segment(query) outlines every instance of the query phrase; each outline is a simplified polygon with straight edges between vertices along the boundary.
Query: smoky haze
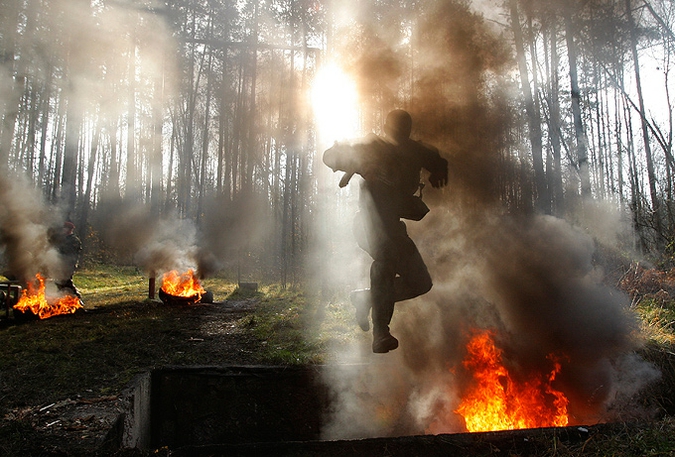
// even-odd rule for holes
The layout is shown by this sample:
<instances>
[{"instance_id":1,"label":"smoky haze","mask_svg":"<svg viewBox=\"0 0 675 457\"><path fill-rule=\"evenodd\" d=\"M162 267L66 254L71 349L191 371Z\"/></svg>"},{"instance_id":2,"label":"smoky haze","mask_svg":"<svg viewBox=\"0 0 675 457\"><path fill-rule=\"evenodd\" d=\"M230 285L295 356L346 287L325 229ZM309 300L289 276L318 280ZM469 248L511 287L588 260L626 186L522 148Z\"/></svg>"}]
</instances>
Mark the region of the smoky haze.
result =
<instances>
[{"instance_id":1,"label":"smoky haze","mask_svg":"<svg viewBox=\"0 0 675 457\"><path fill-rule=\"evenodd\" d=\"M570 423L591 423L612 419L617 409L629 417L650 413L630 405L618 405L659 375L656 369L633 354L640 344L638 319L627 309L630 302L621 292L603 284L603 271L593 263L597 242L612 243L624 236L621 215L601 202L585 201L573 216L577 224L523 210L518 215L508 214L498 200L511 182L517 188L523 168L502 151L518 149L504 142L513 122L516 90L507 75L515 68L506 39L478 14L458 2L426 3L424 14L415 14L414 41L416 49L414 71L404 71L411 59L388 23L400 23L399 11L392 11L377 24L370 22L352 27L338 49L367 99L364 111L372 113L367 98L375 91L378 102L392 100L390 108L407 108L413 116L413 138L436 145L449 160L450 185L441 191L425 190L425 198L432 210L423 221L407 223L409 233L418 246L434 279L434 288L427 295L397 305L391 327L401 344L398 350L383 356L370 354L370 340L365 335L356 347L338 350L344 361L366 361L357 365L327 369L326 377L338 397L330 424L324 429L325 438L354 438L403 434L456 432L465 431L461 418L454 413L468 376L460 366L472 328L496 329L496 343L504 352L504 364L517 376L551 371L550 353L562 357L562 371L554 386L564 391L570 400ZM414 87L412 99L400 100L396 90L413 73ZM640 373L640 382L630 373ZM367 277L367 266L360 271Z\"/></svg>"},{"instance_id":2,"label":"smoky haze","mask_svg":"<svg viewBox=\"0 0 675 457\"><path fill-rule=\"evenodd\" d=\"M407 224L434 277L434 290L420 299L398 305L391 327L402 347L386 356L372 356L367 339L343 357L348 360L367 360L369 364L335 368L326 374L340 399L325 437L336 438L463 430L453 411L465 379L448 368L459 366L471 328L498 328L498 341L511 368L522 371L548 369L546 354L554 352L566 357L559 382L572 401L573 421L607 420L615 398L626 398L657 373L631 352L638 344L636 318L626 310L627 298L601 282L603 272L592 263L599 232L607 243L618 238L615 212L586 210L601 203L585 202L575 225L560 219L532 214L508 216L499 202L502 186L518 188L521 166L504 154L517 88L509 83L508 73L514 68L507 40L461 2L425 2L424 10L402 19L414 26L409 37L399 35L401 9L373 10L369 2L336 2L337 14L345 20L357 19L358 26L349 25L334 43L342 62L357 79L360 92L372 98L364 102L365 124L376 131L388 106L406 108L414 115L413 137L437 145L450 161L450 185L442 191L424 190L431 212L422 222ZM139 12L132 2L114 2L91 16L91 4L60 0L40 3L51 8L46 32L25 37L25 56L31 56L36 67L50 68L68 62L68 81L61 82L71 104L98 102L101 119L119 119L129 103L112 82L125 79L115 73L128 71L126 54L142 41L144 82L149 84L171 64L170 34L154 15L143 16L149 27L136 27ZM237 252L266 237L268 216L253 196L231 201L205 201L200 228L170 212L158 218L132 198L103 197L91 221L107 245L149 272L196 266L203 277L235 261ZM42 269L58 268L55 251L48 243L49 228L62 222L26 184L0 174L0 244L13 274L27 279ZM367 277L366 260L356 254L351 237L332 238L331 252L342 252L344 263L329 262L327 285L339 278ZM0 97L12 98L6 83L12 72L0 67ZM140 180L134 169L122 167L129 184ZM415 55L409 55L406 40L414 42ZM414 86L403 100L399 89ZM340 227L348 230L352 221L340 220ZM172 90L170 77L165 80L168 98ZM595 228L590 234L575 226ZM341 9L352 3L353 12ZM130 185L127 196L137 191ZM326 192L338 193L336 186Z\"/></svg>"},{"instance_id":3,"label":"smoky haze","mask_svg":"<svg viewBox=\"0 0 675 457\"><path fill-rule=\"evenodd\" d=\"M196 268L202 278L237 263L239 252L255 247L267 234L269 215L262 210L265 206L252 195L239 195L233 200L203 197L199 222L185 220L177 210L151 208L140 200L153 185L153 197L161 193L158 182L147 183L148 157L170 150L154 129L155 138L146 131L137 142L123 138L132 129L141 130L149 120L144 113L136 113L135 124L123 125L135 118L129 114L130 104L148 106L160 113L178 98L180 72L173 33L168 23L173 13L165 3L153 1L75 2L67 0L18 4L8 12L7 24L2 23L5 42L16 44L20 60L0 62L0 105L11 106L19 101L13 73L25 71L31 76L31 83L57 87L65 110L75 125L83 117L95 120L101 137L97 154L106 158L88 162L94 170L84 169L80 178L87 184L87 173L91 171L91 181L100 187L91 191L97 201L87 221L104 248L112 252L117 260L133 263L149 274L175 269ZM9 174L4 172L2 234L5 260L17 274L31 276L46 263L54 269L54 253L47 243L47 231L54 222L51 209L38 203L39 197L26 183L4 179ZM21 32L13 31L13 15L24 15L27 22ZM84 151L96 149L88 135L82 134L80 147ZM63 182L60 197L66 201L75 184ZM16 203L22 200L23 191L32 196L25 211ZM56 131L45 133L46 150L56 136ZM128 81L130 72L137 75L130 90L120 81ZM160 181L165 170L153 170L152 180ZM126 151L112 147L126 142ZM165 158L163 165L166 169L172 164ZM50 162L46 168L59 166ZM50 73L55 68L63 70Z\"/></svg>"},{"instance_id":4,"label":"smoky haze","mask_svg":"<svg viewBox=\"0 0 675 457\"><path fill-rule=\"evenodd\" d=\"M185 271L189 269L196 270L199 277L204 278L211 276L222 269L235 267L239 261L240 251L246 251L265 237L269 230L263 204L254 195L242 195L231 201L224 198L208 198L204 204L204 213L198 227L194 221L182 218L174 211L167 211L160 216L149 210L147 205L134 198L110 197L100 202L92 219L92 226L106 246L115 251L118 256L139 266L148 275L159 274L171 270Z\"/></svg>"},{"instance_id":5,"label":"smoky haze","mask_svg":"<svg viewBox=\"0 0 675 457\"><path fill-rule=\"evenodd\" d=\"M0 173L0 248L4 262L2 274L24 282L33 280L38 273L49 277L57 274L63 268L61 258L56 248L51 241L54 230L60 230L64 221L60 211L56 211L44 202L39 192L20 174Z\"/></svg>"}]
</instances>

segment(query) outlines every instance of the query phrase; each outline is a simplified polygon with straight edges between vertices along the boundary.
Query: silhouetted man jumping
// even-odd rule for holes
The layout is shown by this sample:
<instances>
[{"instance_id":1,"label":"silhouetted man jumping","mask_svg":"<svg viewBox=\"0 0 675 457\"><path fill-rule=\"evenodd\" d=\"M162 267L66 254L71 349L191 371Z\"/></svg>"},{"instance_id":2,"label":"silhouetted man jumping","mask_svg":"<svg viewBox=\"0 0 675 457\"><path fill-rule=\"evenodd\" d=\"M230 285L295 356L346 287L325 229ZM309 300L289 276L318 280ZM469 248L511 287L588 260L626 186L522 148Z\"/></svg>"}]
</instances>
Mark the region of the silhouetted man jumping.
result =
<instances>
[{"instance_id":1,"label":"silhouetted man jumping","mask_svg":"<svg viewBox=\"0 0 675 457\"><path fill-rule=\"evenodd\" d=\"M428 292L432 286L432 281L426 266L416 246L407 233L405 223L400 219L421 220L429 210L421 198L421 169L426 169L430 173L428 180L433 187L438 188L445 186L448 180L448 163L436 149L410 139L412 119L409 113L403 110L394 110L388 114L384 126L385 138L372 134L353 144L336 144L324 153L323 160L333 171L344 171L345 175L340 182L340 187L344 187L355 172L363 177L359 201L360 209L355 218L354 231L357 242L373 259L370 269L370 288L354 291L349 295L356 310L356 319L362 330L369 331L369 315L372 307L373 337L372 350L376 353L385 353L398 348L398 340L390 334L389 327L396 302L410 299Z\"/></svg>"}]
</instances>

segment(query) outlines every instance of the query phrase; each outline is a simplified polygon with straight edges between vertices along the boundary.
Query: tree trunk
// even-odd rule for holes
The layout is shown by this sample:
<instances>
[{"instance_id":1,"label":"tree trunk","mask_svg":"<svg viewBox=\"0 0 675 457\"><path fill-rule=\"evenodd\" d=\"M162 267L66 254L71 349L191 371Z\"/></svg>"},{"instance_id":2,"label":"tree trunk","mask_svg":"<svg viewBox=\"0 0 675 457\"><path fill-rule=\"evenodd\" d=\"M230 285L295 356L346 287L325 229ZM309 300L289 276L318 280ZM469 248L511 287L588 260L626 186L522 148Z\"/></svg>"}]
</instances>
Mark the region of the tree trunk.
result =
<instances>
[{"instance_id":1,"label":"tree trunk","mask_svg":"<svg viewBox=\"0 0 675 457\"><path fill-rule=\"evenodd\" d=\"M656 186L656 176L654 168L653 158L649 139L649 135L643 96L637 47L638 41L636 26L633 19L630 0L625 0L626 12L626 16L628 20L631 40L631 51L633 59L636 85L641 121L641 127L644 146L649 188L654 219L654 225L657 235L657 250L661 245L661 239L663 235L658 196Z\"/></svg>"},{"instance_id":2,"label":"tree trunk","mask_svg":"<svg viewBox=\"0 0 675 457\"><path fill-rule=\"evenodd\" d=\"M38 174L37 181L40 186L42 186L46 179L46 170L47 152L46 148L48 127L49 127L50 103L52 87L52 68L50 65L46 71L47 78L45 84L45 89L43 94L41 120L40 145L38 167Z\"/></svg>"},{"instance_id":3,"label":"tree trunk","mask_svg":"<svg viewBox=\"0 0 675 457\"><path fill-rule=\"evenodd\" d=\"M162 63L161 74L155 78L153 90L152 117L152 138L149 165L151 188L150 204L152 213L159 217L162 200L162 181L163 157L162 153L163 133L164 95L165 59L162 59Z\"/></svg>"},{"instance_id":4,"label":"tree trunk","mask_svg":"<svg viewBox=\"0 0 675 457\"><path fill-rule=\"evenodd\" d=\"M136 141L136 47L135 36L132 36L130 42L129 56L128 89L127 122L126 180L125 191L127 197L131 197L137 195L139 186L138 175L136 151L135 145Z\"/></svg>"},{"instance_id":5,"label":"tree trunk","mask_svg":"<svg viewBox=\"0 0 675 457\"><path fill-rule=\"evenodd\" d=\"M79 147L79 142L83 118L82 108L80 104L79 94L77 88L71 83L67 104L66 117L66 132L63 159L63 169L61 177L61 192L60 197L61 203L66 212L67 218L71 217L75 207L76 195L76 188L77 166Z\"/></svg>"},{"instance_id":6,"label":"tree trunk","mask_svg":"<svg viewBox=\"0 0 675 457\"><path fill-rule=\"evenodd\" d=\"M202 141L202 149L199 181L198 198L197 221L201 219L206 190L207 161L209 152L209 144L210 132L209 128L210 120L212 83L213 77L212 73L213 53L213 49L209 48L204 52L208 52L208 61L206 67L206 76L207 80L206 91L206 98L204 112L204 119ZM212 32L212 22L209 26L209 36Z\"/></svg>"},{"instance_id":7,"label":"tree trunk","mask_svg":"<svg viewBox=\"0 0 675 457\"><path fill-rule=\"evenodd\" d=\"M219 196L224 195L226 191L229 192L229 188L225 186L226 175L225 172L225 165L226 161L225 156L228 152L226 148L229 140L229 136L227 132L228 123L227 118L227 106L226 102L227 98L228 76L227 72L228 54L227 48L225 47L222 65L222 78L219 102L219 115L217 168L216 173L216 189Z\"/></svg>"},{"instance_id":8,"label":"tree trunk","mask_svg":"<svg viewBox=\"0 0 675 457\"><path fill-rule=\"evenodd\" d=\"M88 218L94 184L94 175L97 159L101 135L102 135L102 122L99 117L90 149L90 154L87 166L87 175L86 186L82 201L81 208L82 208L78 226L81 233L86 227L88 223Z\"/></svg>"},{"instance_id":9,"label":"tree trunk","mask_svg":"<svg viewBox=\"0 0 675 457\"><path fill-rule=\"evenodd\" d=\"M3 122L0 126L0 169L3 169L9 165L10 152L14 138L16 121L20 110L21 98L23 91L24 77L16 72L16 58L19 22L20 2L11 0L2 2L2 14L0 14L0 23L3 38L0 44L0 66L10 69L8 97L0 97L0 118Z\"/></svg>"},{"instance_id":10,"label":"tree trunk","mask_svg":"<svg viewBox=\"0 0 675 457\"><path fill-rule=\"evenodd\" d=\"M530 142L532 149L532 156L535 179L536 198L535 196L537 209L546 213L550 213L550 201L546 184L546 179L544 173L542 153L542 133L540 121L532 91L530 86L524 44L517 6L517 0L510 0L510 8L512 27L514 35L517 58L519 68L521 85L527 116Z\"/></svg>"},{"instance_id":11,"label":"tree trunk","mask_svg":"<svg viewBox=\"0 0 675 457\"><path fill-rule=\"evenodd\" d=\"M590 175L587 152L587 140L581 112L580 99L580 91L578 83L577 66L577 49L574 37L574 29L571 12L574 2L573 0L568 0L564 13L565 29L569 62L571 99L577 147L577 164L579 171L581 183L581 195L585 197L589 197L591 193Z\"/></svg>"},{"instance_id":12,"label":"tree trunk","mask_svg":"<svg viewBox=\"0 0 675 457\"><path fill-rule=\"evenodd\" d=\"M561 139L559 133L561 129L559 95L559 75L558 70L560 62L559 61L557 31L557 18L552 16L550 22L550 63L547 67L549 70L549 82L550 86L549 97L549 130L552 152L552 156L551 173L548 180L550 189L552 189L553 214L560 215L563 202L562 165L561 154Z\"/></svg>"},{"instance_id":13,"label":"tree trunk","mask_svg":"<svg viewBox=\"0 0 675 457\"><path fill-rule=\"evenodd\" d=\"M110 159L108 169L108 177L106 185L106 194L113 198L117 198L121 196L120 189L120 169L118 157L118 144L117 137L119 129L118 126L119 124L117 119L116 119L109 122L110 136L111 140L110 143Z\"/></svg>"}]
</instances>

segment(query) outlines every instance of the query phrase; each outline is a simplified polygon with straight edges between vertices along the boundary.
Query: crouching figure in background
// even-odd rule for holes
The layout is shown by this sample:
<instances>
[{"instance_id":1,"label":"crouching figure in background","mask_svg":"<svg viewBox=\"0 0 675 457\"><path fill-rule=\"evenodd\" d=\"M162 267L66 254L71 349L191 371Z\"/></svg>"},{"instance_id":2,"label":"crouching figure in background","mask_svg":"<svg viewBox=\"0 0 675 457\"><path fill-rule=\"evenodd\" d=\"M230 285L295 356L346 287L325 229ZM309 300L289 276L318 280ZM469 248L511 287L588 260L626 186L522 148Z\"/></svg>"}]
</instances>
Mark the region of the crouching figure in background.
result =
<instances>
[{"instance_id":1,"label":"crouching figure in background","mask_svg":"<svg viewBox=\"0 0 675 457\"><path fill-rule=\"evenodd\" d=\"M78 266L80 254L82 250L82 244L80 240L74 232L75 226L72 222L66 221L63 226L61 233L57 235L54 243L61 257L61 261L62 266L57 278L54 278L54 282L60 291L64 291L81 299L81 294L73 282L73 275Z\"/></svg>"}]
</instances>

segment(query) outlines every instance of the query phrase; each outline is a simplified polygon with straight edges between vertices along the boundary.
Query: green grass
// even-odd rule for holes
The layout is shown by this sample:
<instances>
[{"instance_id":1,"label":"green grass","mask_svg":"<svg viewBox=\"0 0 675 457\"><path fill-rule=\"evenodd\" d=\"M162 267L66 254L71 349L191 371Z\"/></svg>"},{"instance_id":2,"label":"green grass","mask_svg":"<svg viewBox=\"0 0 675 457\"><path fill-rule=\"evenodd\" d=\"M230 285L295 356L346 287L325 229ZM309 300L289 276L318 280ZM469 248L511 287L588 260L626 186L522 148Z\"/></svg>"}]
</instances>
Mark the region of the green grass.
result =
<instances>
[{"instance_id":1,"label":"green grass","mask_svg":"<svg viewBox=\"0 0 675 457\"><path fill-rule=\"evenodd\" d=\"M663 300L663 297L655 297L649 295L641 299L636 305L635 309L641 320L641 333L645 343L640 350L640 355L659 369L661 376L660 380L644 389L640 395L642 402L656 406L669 422L671 429L675 423L670 417L675 417L675 398L672 394L675 390L675 303L670 300ZM665 455L675 455L675 450L672 454L662 454ZM655 444L656 449L662 448Z\"/></svg>"},{"instance_id":2,"label":"green grass","mask_svg":"<svg viewBox=\"0 0 675 457\"><path fill-rule=\"evenodd\" d=\"M205 288L214 293L215 301L252 301L256 303L252 312L224 314L225 322L218 316L207 331L204 313L207 307L167 306L157 300L148 300L148 278L135 268L100 265L79 270L74 278L89 312L56 317L42 321L32 321L17 325L11 321L0 327L0 411L23 405L36 405L83 393L93 396L117 393L137 374L152 367L170 365L217 365L229 363L301 364L326 362L330 344L335 341L348 341L356 332L347 315L340 305L319 306L319 301L294 288L285 289L275 285L263 285L256 291L238 289L237 284L224 278L211 278L203 282ZM241 352L235 354L229 352L232 345Z\"/></svg>"},{"instance_id":3,"label":"green grass","mask_svg":"<svg viewBox=\"0 0 675 457\"><path fill-rule=\"evenodd\" d=\"M649 340L657 344L672 347L675 342L675 302L664 303L660 301L649 298L644 298L637 304L636 309L641 319L643 334Z\"/></svg>"},{"instance_id":4,"label":"green grass","mask_svg":"<svg viewBox=\"0 0 675 457\"><path fill-rule=\"evenodd\" d=\"M257 297L258 303L255 312L244 318L240 324L251 330L253 335L262 342L260 356L266 364L312 364L328 362L331 344L337 341L345 342L355 338L355 328L345 306L333 303L323 306L318 298L308 295L299 288L282 288L277 285L262 286L258 293L244 292ZM236 291L233 297L241 297L242 291Z\"/></svg>"},{"instance_id":5,"label":"green grass","mask_svg":"<svg viewBox=\"0 0 675 457\"><path fill-rule=\"evenodd\" d=\"M92 300L96 307L119 304L122 297L126 300L141 301L147 299L149 290L149 278L136 267L130 266L93 265L77 271L74 277L74 281L83 296L84 301ZM203 286L220 298L235 298L243 295L238 293L237 283L221 278L209 278L202 282ZM156 288L160 287L161 278L156 278Z\"/></svg>"}]
</instances>

